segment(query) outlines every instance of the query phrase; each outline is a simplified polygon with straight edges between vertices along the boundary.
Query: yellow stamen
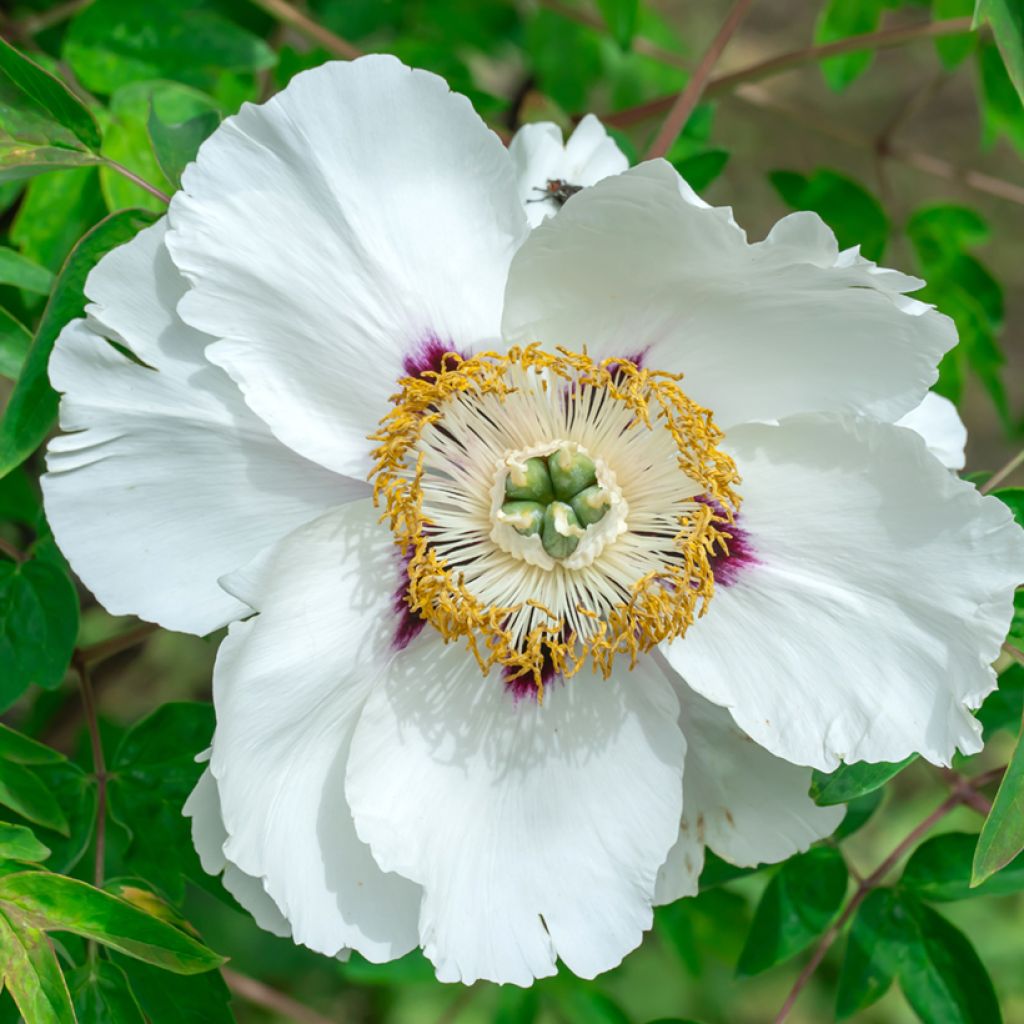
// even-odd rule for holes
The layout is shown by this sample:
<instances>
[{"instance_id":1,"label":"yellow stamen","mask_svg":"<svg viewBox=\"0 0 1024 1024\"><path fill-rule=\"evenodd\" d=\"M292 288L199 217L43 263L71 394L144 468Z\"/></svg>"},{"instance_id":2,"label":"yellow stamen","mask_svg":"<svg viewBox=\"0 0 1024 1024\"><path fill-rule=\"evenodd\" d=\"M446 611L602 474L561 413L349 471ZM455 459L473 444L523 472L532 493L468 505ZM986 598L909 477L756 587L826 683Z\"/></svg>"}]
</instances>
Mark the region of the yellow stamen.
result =
<instances>
[{"instance_id":1,"label":"yellow stamen","mask_svg":"<svg viewBox=\"0 0 1024 1024\"><path fill-rule=\"evenodd\" d=\"M503 354L485 353L466 360L451 352L444 357L441 369L402 379L393 406L374 435L373 497L408 560L408 606L436 627L446 642L464 639L485 674L493 664L505 667L514 676L532 674L539 689L545 662L558 674L570 677L588 662L607 677L617 654L626 656L632 667L638 656L661 642L682 636L695 617L703 615L715 589L710 558L727 551L728 530L740 501L734 489L739 478L733 461L717 447L723 436L709 412L689 399L678 386L681 375L650 371L619 357L596 363L586 355L559 349L553 355L533 345ZM667 430L675 443L679 471L698 484L707 498L682 515L673 542L674 559L634 582L629 598L599 617L584 607L576 611L595 627L585 638L569 631L563 618L534 601L511 607L486 606L468 587L462 574L439 558L429 539L430 521L423 512L423 456L418 447L426 427L444 419L445 405L458 395L495 395L502 401L514 391L507 374L512 367L562 379L571 397L572 389L597 388L630 410L630 430ZM507 622L527 604L540 613L528 633L514 642Z\"/></svg>"}]
</instances>

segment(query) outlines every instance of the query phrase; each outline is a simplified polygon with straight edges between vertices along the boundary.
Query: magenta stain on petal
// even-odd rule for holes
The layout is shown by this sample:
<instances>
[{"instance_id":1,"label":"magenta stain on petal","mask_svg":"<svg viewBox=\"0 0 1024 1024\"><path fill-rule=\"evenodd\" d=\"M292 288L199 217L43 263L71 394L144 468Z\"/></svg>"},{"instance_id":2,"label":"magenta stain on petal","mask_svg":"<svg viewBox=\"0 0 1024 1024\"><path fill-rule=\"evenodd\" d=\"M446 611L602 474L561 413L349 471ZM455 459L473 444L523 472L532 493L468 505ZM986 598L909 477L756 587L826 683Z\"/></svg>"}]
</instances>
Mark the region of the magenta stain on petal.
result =
<instances>
[{"instance_id":1,"label":"magenta stain on petal","mask_svg":"<svg viewBox=\"0 0 1024 1024\"><path fill-rule=\"evenodd\" d=\"M403 557L401 565L401 584L394 593L392 603L393 609L398 619L392 642L393 648L397 651L402 651L418 636L426 623L424 619L410 609L408 602L409 583L407 569L409 558Z\"/></svg>"},{"instance_id":2,"label":"magenta stain on petal","mask_svg":"<svg viewBox=\"0 0 1024 1024\"><path fill-rule=\"evenodd\" d=\"M759 564L749 533L740 524L740 515L736 514L732 523L722 525L721 530L724 535L728 550L718 548L709 560L715 583L724 586L729 586L735 583L747 568ZM696 500L708 505L720 513L723 511L721 505L713 499L701 495Z\"/></svg>"},{"instance_id":3,"label":"magenta stain on petal","mask_svg":"<svg viewBox=\"0 0 1024 1024\"><path fill-rule=\"evenodd\" d=\"M444 367L443 363L445 355L453 352L461 357L466 357L450 343L442 342L440 338L431 333L418 343L415 347L403 360L403 369L408 376L420 377L429 372L440 373Z\"/></svg>"},{"instance_id":4,"label":"magenta stain on petal","mask_svg":"<svg viewBox=\"0 0 1024 1024\"><path fill-rule=\"evenodd\" d=\"M533 703L537 703L540 691L536 684L534 676L531 672L516 676L516 670L506 666L503 670L505 692L511 695L515 704L519 704L522 700L528 700ZM555 671L549 658L545 656L544 663L541 669L541 681L544 687L549 686L555 677Z\"/></svg>"}]
</instances>

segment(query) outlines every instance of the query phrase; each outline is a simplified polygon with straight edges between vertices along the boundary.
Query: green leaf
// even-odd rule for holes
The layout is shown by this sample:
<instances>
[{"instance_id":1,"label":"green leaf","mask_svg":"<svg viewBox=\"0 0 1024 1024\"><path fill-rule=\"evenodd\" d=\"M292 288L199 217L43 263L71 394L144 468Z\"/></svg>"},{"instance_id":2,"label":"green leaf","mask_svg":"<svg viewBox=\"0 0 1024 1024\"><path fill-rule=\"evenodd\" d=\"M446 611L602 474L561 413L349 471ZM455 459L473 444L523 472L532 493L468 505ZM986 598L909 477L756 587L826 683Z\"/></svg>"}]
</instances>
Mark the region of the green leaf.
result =
<instances>
[{"instance_id":1,"label":"green leaf","mask_svg":"<svg viewBox=\"0 0 1024 1024\"><path fill-rule=\"evenodd\" d=\"M25 256L55 272L59 270L80 238L107 214L100 194L98 168L90 167L35 178L28 185L11 229L11 240Z\"/></svg>"},{"instance_id":2,"label":"green leaf","mask_svg":"<svg viewBox=\"0 0 1024 1024\"><path fill-rule=\"evenodd\" d=\"M6 806L34 824L49 828L63 835L69 835L69 826L66 816L49 789L42 783L37 775L22 765L6 760L0 760L0 805Z\"/></svg>"},{"instance_id":3,"label":"green leaf","mask_svg":"<svg viewBox=\"0 0 1024 1024\"><path fill-rule=\"evenodd\" d=\"M623 50L629 50L636 29L639 4L639 0L596 0L598 8L611 34Z\"/></svg>"},{"instance_id":4,"label":"green leaf","mask_svg":"<svg viewBox=\"0 0 1024 1024\"><path fill-rule=\"evenodd\" d=\"M985 241L989 234L988 224L974 211L957 205L940 205L921 208L910 218L906 230L917 256L921 272L928 285L914 297L935 304L955 321L961 342L941 361L937 391L955 401L960 400L967 370L973 371L984 384L1005 424L1011 427L1012 421L1002 376L1004 357L997 340L1004 316L1002 289L989 270L967 251Z\"/></svg>"},{"instance_id":5,"label":"green leaf","mask_svg":"<svg viewBox=\"0 0 1024 1024\"><path fill-rule=\"evenodd\" d=\"M983 726L986 745L996 730L1006 729L1016 734L1024 716L1024 665L1014 662L999 675L998 689L987 697L977 716Z\"/></svg>"},{"instance_id":6,"label":"green leaf","mask_svg":"<svg viewBox=\"0 0 1024 1024\"><path fill-rule=\"evenodd\" d=\"M851 764L841 764L832 774L813 770L810 794L818 805L827 806L844 803L880 788L916 760L916 753L897 763L880 762L876 763L859 762Z\"/></svg>"},{"instance_id":7,"label":"green leaf","mask_svg":"<svg viewBox=\"0 0 1024 1024\"><path fill-rule=\"evenodd\" d=\"M983 143L990 147L999 137L1005 137L1020 153L1024 153L1024 106L1020 95L1012 82L999 50L991 43L983 43L977 50L978 70L980 81L979 99L982 113Z\"/></svg>"},{"instance_id":8,"label":"green leaf","mask_svg":"<svg viewBox=\"0 0 1024 1024\"><path fill-rule=\"evenodd\" d=\"M220 973L216 971L188 976L172 975L139 961L123 958L115 954L112 958L127 976L133 993L147 1018L155 1024L233 1024L234 1018L230 1007L231 995Z\"/></svg>"},{"instance_id":9,"label":"green leaf","mask_svg":"<svg viewBox=\"0 0 1024 1024\"><path fill-rule=\"evenodd\" d=\"M0 710L9 707L32 683L49 689L59 686L69 665L78 633L78 598L74 586L61 567L35 558L25 562L0 561Z\"/></svg>"},{"instance_id":10,"label":"green leaf","mask_svg":"<svg viewBox=\"0 0 1024 1024\"><path fill-rule=\"evenodd\" d=\"M974 857L971 884L976 887L1009 864L1024 850L1024 727L1021 733L1006 771L1002 779L990 812L982 827Z\"/></svg>"},{"instance_id":11,"label":"green leaf","mask_svg":"<svg viewBox=\"0 0 1024 1024\"><path fill-rule=\"evenodd\" d=\"M631 1024L629 1016L615 1000L594 988L581 986L570 982L558 987L556 999L558 1010L558 1018L570 1024Z\"/></svg>"},{"instance_id":12,"label":"green leaf","mask_svg":"<svg viewBox=\"0 0 1024 1024\"><path fill-rule=\"evenodd\" d=\"M97 124L91 113L71 91L58 79L40 67L0 38L0 72L39 110L45 111L55 122L70 131L85 148L95 151L100 148L101 138Z\"/></svg>"},{"instance_id":13,"label":"green leaf","mask_svg":"<svg viewBox=\"0 0 1024 1024\"><path fill-rule=\"evenodd\" d=\"M59 275L45 310L24 367L0 424L0 477L4 476L31 454L44 439L56 416L58 398L49 383L47 372L49 357L58 334L68 321L82 314L85 304L84 285L88 273L105 253L128 240L151 219L141 211L127 210L109 216L85 236L73 249Z\"/></svg>"},{"instance_id":14,"label":"green leaf","mask_svg":"<svg viewBox=\"0 0 1024 1024\"><path fill-rule=\"evenodd\" d=\"M155 110L170 120L181 121L196 115L213 117L213 128L220 122L215 102L208 96L188 86L175 82L132 82L118 89L111 97L109 119L104 136L103 155L121 164L161 190L167 190L169 183L175 180L167 177L161 166L150 136L149 121ZM110 168L101 168L100 173L101 184L108 207L112 210L133 206L141 206L161 214L167 206L163 201L147 193L136 184Z\"/></svg>"},{"instance_id":15,"label":"green leaf","mask_svg":"<svg viewBox=\"0 0 1024 1024\"><path fill-rule=\"evenodd\" d=\"M172 926L142 911L128 902L73 878L38 871L9 875L0 880L0 900L14 907L36 927L46 930L67 931L174 973L192 974L210 970L224 962L223 958Z\"/></svg>"},{"instance_id":16,"label":"green leaf","mask_svg":"<svg viewBox=\"0 0 1024 1024\"><path fill-rule=\"evenodd\" d=\"M936 37L934 41L940 60L947 69L954 69L969 55L976 45L977 37L975 33L965 33L961 35L949 35ZM968 16L973 12L976 0L932 0L931 7L933 21L939 21Z\"/></svg>"},{"instance_id":17,"label":"green leaf","mask_svg":"<svg viewBox=\"0 0 1024 1024\"><path fill-rule=\"evenodd\" d=\"M792 857L784 863L768 884L758 906L737 967L740 976L757 974L797 954L822 934L838 913L844 901L848 882L848 874L843 856L833 847L822 846Z\"/></svg>"},{"instance_id":18,"label":"green leaf","mask_svg":"<svg viewBox=\"0 0 1024 1024\"><path fill-rule=\"evenodd\" d=\"M32 335L20 322L5 309L0 308L0 376L16 382L32 342Z\"/></svg>"},{"instance_id":19,"label":"green leaf","mask_svg":"<svg viewBox=\"0 0 1024 1024\"><path fill-rule=\"evenodd\" d=\"M815 43L822 44L873 31L878 28L884 4L882 0L828 0L817 23L815 34ZM842 91L868 68L873 58L873 51L868 49L821 60L821 70L829 86L836 91Z\"/></svg>"},{"instance_id":20,"label":"green leaf","mask_svg":"<svg viewBox=\"0 0 1024 1024\"><path fill-rule=\"evenodd\" d=\"M859 796L848 802L846 813L842 821L834 833L833 838L837 841L855 833L869 821L883 801L884 797L884 789L879 788Z\"/></svg>"},{"instance_id":21,"label":"green leaf","mask_svg":"<svg viewBox=\"0 0 1024 1024\"><path fill-rule=\"evenodd\" d=\"M197 754L210 745L214 726L213 706L201 703L166 703L134 726L124 737L111 762L112 779L108 788L109 814L126 832L129 840L122 854L124 873L137 874L158 886L172 900L181 901L186 873L201 883L210 879L201 869L193 848L188 820L180 812L204 767L194 761Z\"/></svg>"},{"instance_id":22,"label":"green leaf","mask_svg":"<svg viewBox=\"0 0 1024 1024\"><path fill-rule=\"evenodd\" d=\"M0 977L10 992L25 1024L77 1024L70 996L54 950L49 940L42 931L0 912Z\"/></svg>"},{"instance_id":23,"label":"green leaf","mask_svg":"<svg viewBox=\"0 0 1024 1024\"><path fill-rule=\"evenodd\" d=\"M1024 891L1024 856L1018 856L999 872L980 885L971 888L972 863L978 838L976 834L960 833L947 833L927 839L914 853L908 862L899 883L900 887L911 890L922 899L941 902L954 901L986 895L998 895Z\"/></svg>"},{"instance_id":24,"label":"green leaf","mask_svg":"<svg viewBox=\"0 0 1024 1024\"><path fill-rule=\"evenodd\" d=\"M274 66L276 55L264 40L194 0L165 0L157 5L127 4L120 0L95 0L73 19L64 40L63 55L87 89L107 95L132 82L165 78L208 89L226 72L253 72Z\"/></svg>"},{"instance_id":25,"label":"green leaf","mask_svg":"<svg viewBox=\"0 0 1024 1024\"><path fill-rule=\"evenodd\" d=\"M526 50L541 91L566 110L578 110L586 107L590 87L600 79L603 71L601 38L593 30L562 17L539 6L528 20L526 34ZM574 56L570 62L564 58L569 52Z\"/></svg>"},{"instance_id":26,"label":"green leaf","mask_svg":"<svg viewBox=\"0 0 1024 1024\"><path fill-rule=\"evenodd\" d=\"M1024 487L1009 487L996 489L991 493L1006 505L1012 511L1015 521L1024 528Z\"/></svg>"},{"instance_id":27,"label":"green leaf","mask_svg":"<svg viewBox=\"0 0 1024 1024\"><path fill-rule=\"evenodd\" d=\"M76 764L66 760L58 763L39 765L35 770L36 775L57 802L68 822L68 828L63 832L47 831L40 837L53 852L46 865L53 871L67 873L80 861L89 846L95 827L98 797L96 781Z\"/></svg>"},{"instance_id":28,"label":"green leaf","mask_svg":"<svg viewBox=\"0 0 1024 1024\"><path fill-rule=\"evenodd\" d=\"M122 969L108 960L94 958L73 972L69 979L78 1024L145 1024L143 1013L130 988L126 975Z\"/></svg>"},{"instance_id":29,"label":"green leaf","mask_svg":"<svg viewBox=\"0 0 1024 1024\"><path fill-rule=\"evenodd\" d=\"M1019 96L1024 100L1024 8L1018 0L977 0L974 18L975 27L983 17L989 22L1007 69Z\"/></svg>"},{"instance_id":30,"label":"green leaf","mask_svg":"<svg viewBox=\"0 0 1024 1024\"><path fill-rule=\"evenodd\" d=\"M50 271L8 248L0 246L0 285L9 285L39 294L48 294L53 283L53 276Z\"/></svg>"},{"instance_id":31,"label":"green leaf","mask_svg":"<svg viewBox=\"0 0 1024 1024\"><path fill-rule=\"evenodd\" d=\"M907 892L901 893L879 888L870 893L855 915L839 980L836 1015L843 1020L876 1002L887 990L896 977L906 998L923 1024L1000 1024L1002 1018L991 981L967 938L944 918Z\"/></svg>"},{"instance_id":32,"label":"green leaf","mask_svg":"<svg viewBox=\"0 0 1024 1024\"><path fill-rule=\"evenodd\" d=\"M220 119L215 110L200 114L178 123L166 123L158 114L155 106L150 109L147 127L155 157L163 173L173 185L180 186L181 176L186 166L194 160L200 145L218 126Z\"/></svg>"},{"instance_id":33,"label":"green leaf","mask_svg":"<svg viewBox=\"0 0 1024 1024\"><path fill-rule=\"evenodd\" d=\"M672 161L675 168L695 191L701 192L722 173L729 159L730 154L725 149L709 149Z\"/></svg>"},{"instance_id":34,"label":"green leaf","mask_svg":"<svg viewBox=\"0 0 1024 1024\"><path fill-rule=\"evenodd\" d=\"M534 1024L538 1016L539 1008L539 1000L536 988L526 989L521 989L511 986L501 986L498 990L498 1004L491 1024Z\"/></svg>"},{"instance_id":35,"label":"green leaf","mask_svg":"<svg viewBox=\"0 0 1024 1024\"><path fill-rule=\"evenodd\" d=\"M61 83L0 39L0 182L11 182L52 169L74 167L97 163L100 159L93 150L99 148L99 133L91 116L65 88ZM63 116L67 115L75 124L74 128L63 123L36 95L42 97ZM77 120L71 110L76 106L84 113L90 127ZM62 91L70 100L65 109L58 95ZM88 136L88 144L79 139L75 129Z\"/></svg>"},{"instance_id":36,"label":"green leaf","mask_svg":"<svg viewBox=\"0 0 1024 1024\"><path fill-rule=\"evenodd\" d=\"M4 859L27 862L37 862L45 860L50 854L50 850L37 839L29 828L0 821L0 858Z\"/></svg>"},{"instance_id":37,"label":"green leaf","mask_svg":"<svg viewBox=\"0 0 1024 1024\"><path fill-rule=\"evenodd\" d=\"M835 233L841 250L860 244L863 256L876 262L882 257L889 235L890 226L888 218L878 201L862 186L848 177L828 169L817 169L810 177L790 171L776 171L769 174L769 179L784 201L795 210L809 210L818 214Z\"/></svg>"},{"instance_id":38,"label":"green leaf","mask_svg":"<svg viewBox=\"0 0 1024 1024\"><path fill-rule=\"evenodd\" d=\"M60 763L66 760L63 754L0 723L0 759L28 765L40 765Z\"/></svg>"}]
</instances>

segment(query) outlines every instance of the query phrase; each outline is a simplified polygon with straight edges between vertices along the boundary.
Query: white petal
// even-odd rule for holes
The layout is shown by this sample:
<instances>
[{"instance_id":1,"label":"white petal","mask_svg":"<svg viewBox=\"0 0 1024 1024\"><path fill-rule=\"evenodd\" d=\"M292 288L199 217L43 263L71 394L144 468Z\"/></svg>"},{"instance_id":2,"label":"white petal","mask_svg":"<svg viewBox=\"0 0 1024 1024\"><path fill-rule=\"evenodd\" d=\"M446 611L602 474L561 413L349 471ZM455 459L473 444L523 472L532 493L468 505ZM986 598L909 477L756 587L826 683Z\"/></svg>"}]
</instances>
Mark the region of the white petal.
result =
<instances>
[{"instance_id":1,"label":"white petal","mask_svg":"<svg viewBox=\"0 0 1024 1024\"><path fill-rule=\"evenodd\" d=\"M183 813L191 819L192 838L203 869L213 876L223 873L222 884L252 916L260 927L278 936L287 937L291 935L290 926L258 879L246 874L226 859L222 849L228 837L223 823L216 781L208 769L203 773L184 806Z\"/></svg>"},{"instance_id":2,"label":"white petal","mask_svg":"<svg viewBox=\"0 0 1024 1024\"><path fill-rule=\"evenodd\" d=\"M715 703L728 707L739 726L765 748L791 761L831 771L840 760L896 761L916 751L932 762L948 764L956 748L970 754L981 748L980 727L970 713L996 684L991 665L1010 624L1014 588L1024 576L1024 535L1004 505L947 472L912 431L868 421L838 421L809 415L776 425L750 425L731 432L726 447L741 469L743 502L737 522L743 556L726 564L707 613L665 651L671 663L693 688Z\"/></svg>"},{"instance_id":3,"label":"white petal","mask_svg":"<svg viewBox=\"0 0 1024 1024\"><path fill-rule=\"evenodd\" d=\"M357 838L344 791L344 772L352 730L368 693L377 685L391 655L395 624L392 593L399 574L392 541L369 502L358 501L293 532L248 580L262 592L257 617L233 625L218 655L213 686L218 721L210 766L218 785L228 839L223 852L242 871L259 879L289 922L296 940L330 956L349 946L375 962L393 958L415 947L419 889L403 878L380 871L367 846Z\"/></svg>"},{"instance_id":4,"label":"white petal","mask_svg":"<svg viewBox=\"0 0 1024 1024\"><path fill-rule=\"evenodd\" d=\"M967 440L967 431L954 404L942 396L929 391L920 405L897 421L899 425L915 431L923 437L928 448L943 465L954 471L962 470L965 465L965 448Z\"/></svg>"},{"instance_id":5,"label":"white petal","mask_svg":"<svg viewBox=\"0 0 1024 1024\"><path fill-rule=\"evenodd\" d=\"M172 629L205 634L250 611L218 586L217 578L247 562L258 551L327 508L367 493L367 484L333 475L284 447L246 406L236 386L224 372L206 361L202 352L209 339L183 324L173 310L185 287L163 247L165 225L162 221L106 256L86 281L89 319L72 321L58 338L50 364L50 378L62 396L61 427L68 432L51 441L43 484L47 515L59 544L77 574L112 614L136 614ZM141 363L122 354L110 340L130 349Z\"/></svg>"},{"instance_id":6,"label":"white petal","mask_svg":"<svg viewBox=\"0 0 1024 1024\"><path fill-rule=\"evenodd\" d=\"M239 383L250 405L289 446L328 467L362 477L369 469L367 436L386 412L397 380L421 359L446 348L464 351L498 338L502 295L509 259L527 228L508 153L463 97L452 93L441 78L378 55L347 63L332 63L296 76L286 89L260 107L246 105L205 143L172 204L169 246L175 261L194 286L180 306L185 320L221 340L210 348L210 357Z\"/></svg>"},{"instance_id":7,"label":"white petal","mask_svg":"<svg viewBox=\"0 0 1024 1024\"><path fill-rule=\"evenodd\" d=\"M738 728L727 711L703 699L666 665L680 702L680 721L687 743L684 777L683 814L679 837L659 875L657 903L665 903L696 892L705 845L728 862L745 867L779 862L833 833L845 814L844 807L817 807L808 794L812 770L779 759L759 746Z\"/></svg>"},{"instance_id":8,"label":"white petal","mask_svg":"<svg viewBox=\"0 0 1024 1024\"><path fill-rule=\"evenodd\" d=\"M851 252L839 253L832 232L812 213L797 213L780 221L764 241L751 246L728 212L697 203L674 170L659 160L607 179L571 199L559 215L535 229L512 261L503 327L509 340L587 349L597 357L641 356L647 368L684 373L683 388L724 426L812 411L856 412L892 421L917 404L936 377L939 357L957 341L951 320L899 293L922 282L874 266Z\"/></svg>"},{"instance_id":9,"label":"white petal","mask_svg":"<svg viewBox=\"0 0 1024 1024\"><path fill-rule=\"evenodd\" d=\"M589 186L606 177L621 173L628 168L628 160L594 114L587 114L579 123L567 142L563 144L562 133L558 126L549 122L528 124L519 129L509 145L509 153L515 167L519 192L531 226L535 226L559 210L554 200L544 198L543 193L549 181L563 181L572 185Z\"/></svg>"},{"instance_id":10,"label":"white petal","mask_svg":"<svg viewBox=\"0 0 1024 1024\"><path fill-rule=\"evenodd\" d=\"M648 658L620 679L605 680L582 673L569 683L547 687L542 707L529 700L513 701L499 678L481 678L477 665L461 646L442 646L431 631L394 662L385 683L374 688L354 736L346 786L360 836L369 842L379 863L424 885L420 942L442 981L485 979L522 985L555 972L556 954L576 974L589 978L617 964L649 928L656 873L676 836L681 806L681 772L684 744L676 722L677 707L670 685Z\"/></svg>"}]
</instances>

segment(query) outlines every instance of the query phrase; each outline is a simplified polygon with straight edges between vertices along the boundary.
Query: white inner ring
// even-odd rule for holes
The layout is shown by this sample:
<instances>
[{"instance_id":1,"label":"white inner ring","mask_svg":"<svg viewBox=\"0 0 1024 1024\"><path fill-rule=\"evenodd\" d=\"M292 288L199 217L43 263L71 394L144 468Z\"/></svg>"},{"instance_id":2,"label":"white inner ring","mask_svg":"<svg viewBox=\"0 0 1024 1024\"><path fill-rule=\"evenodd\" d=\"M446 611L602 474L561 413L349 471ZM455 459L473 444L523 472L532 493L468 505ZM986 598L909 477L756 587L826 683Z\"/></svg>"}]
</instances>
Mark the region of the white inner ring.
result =
<instances>
[{"instance_id":1,"label":"white inner ring","mask_svg":"<svg viewBox=\"0 0 1024 1024\"><path fill-rule=\"evenodd\" d=\"M494 481L491 489L490 538L503 552L549 572L559 566L571 570L589 567L611 543L628 530L628 505L618 485L614 471L601 459L576 442L558 439L509 452L496 464ZM583 454L594 462L598 485L608 494L609 509L599 521L587 527L572 555L563 559L555 559L545 551L539 534L524 537L511 524L502 521L499 515L502 506L507 500L505 484L510 468L531 458L546 457L557 451L567 449L572 455Z\"/></svg>"}]
</instances>

